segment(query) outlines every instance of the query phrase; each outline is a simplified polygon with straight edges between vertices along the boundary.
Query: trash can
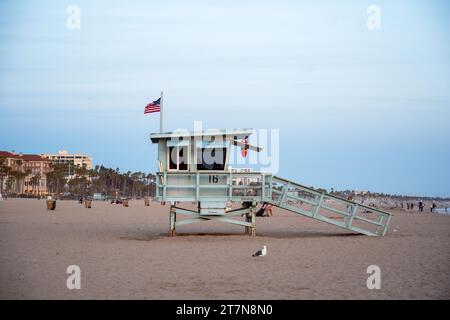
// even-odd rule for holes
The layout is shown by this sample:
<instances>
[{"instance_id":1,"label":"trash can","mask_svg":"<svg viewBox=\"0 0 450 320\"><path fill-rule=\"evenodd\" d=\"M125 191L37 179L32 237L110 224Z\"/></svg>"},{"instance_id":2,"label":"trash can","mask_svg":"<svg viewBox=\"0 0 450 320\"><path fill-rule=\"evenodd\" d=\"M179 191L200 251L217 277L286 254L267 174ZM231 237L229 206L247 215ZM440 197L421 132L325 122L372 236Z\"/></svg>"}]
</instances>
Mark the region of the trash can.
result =
<instances>
[{"instance_id":1,"label":"trash can","mask_svg":"<svg viewBox=\"0 0 450 320\"><path fill-rule=\"evenodd\" d=\"M47 210L55 210L56 206L56 200L46 200L47 208Z\"/></svg>"},{"instance_id":2,"label":"trash can","mask_svg":"<svg viewBox=\"0 0 450 320\"><path fill-rule=\"evenodd\" d=\"M144 198L144 202L145 206L149 206L150 202L148 198Z\"/></svg>"},{"instance_id":3,"label":"trash can","mask_svg":"<svg viewBox=\"0 0 450 320\"><path fill-rule=\"evenodd\" d=\"M123 198L122 203L124 207L128 207L129 205L128 199L124 199Z\"/></svg>"},{"instance_id":4,"label":"trash can","mask_svg":"<svg viewBox=\"0 0 450 320\"><path fill-rule=\"evenodd\" d=\"M91 208L92 200L85 200L85 208Z\"/></svg>"}]
</instances>

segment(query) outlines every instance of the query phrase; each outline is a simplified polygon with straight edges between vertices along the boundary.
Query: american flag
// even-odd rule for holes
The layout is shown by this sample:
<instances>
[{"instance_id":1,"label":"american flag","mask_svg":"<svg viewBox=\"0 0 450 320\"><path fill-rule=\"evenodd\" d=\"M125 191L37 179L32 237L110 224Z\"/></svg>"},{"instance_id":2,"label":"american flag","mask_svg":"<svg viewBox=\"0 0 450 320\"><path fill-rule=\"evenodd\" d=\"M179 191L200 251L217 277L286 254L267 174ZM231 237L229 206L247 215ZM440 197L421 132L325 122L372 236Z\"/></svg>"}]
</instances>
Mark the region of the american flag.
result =
<instances>
[{"instance_id":1,"label":"american flag","mask_svg":"<svg viewBox=\"0 0 450 320\"><path fill-rule=\"evenodd\" d=\"M146 105L146 106L144 110L144 114L158 112L160 112L160 102L161 98L158 99Z\"/></svg>"}]
</instances>

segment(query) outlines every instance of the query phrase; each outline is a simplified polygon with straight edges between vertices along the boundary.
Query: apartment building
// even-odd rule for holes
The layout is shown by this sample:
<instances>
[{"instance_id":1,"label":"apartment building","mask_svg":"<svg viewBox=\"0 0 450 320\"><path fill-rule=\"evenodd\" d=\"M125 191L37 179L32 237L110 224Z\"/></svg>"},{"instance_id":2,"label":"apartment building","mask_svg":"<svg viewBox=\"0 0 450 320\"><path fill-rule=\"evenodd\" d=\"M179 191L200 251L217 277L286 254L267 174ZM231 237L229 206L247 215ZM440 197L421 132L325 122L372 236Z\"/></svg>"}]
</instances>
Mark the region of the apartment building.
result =
<instances>
[{"instance_id":1,"label":"apartment building","mask_svg":"<svg viewBox=\"0 0 450 320\"><path fill-rule=\"evenodd\" d=\"M0 151L0 157L2 161L1 190L12 193L23 194L44 195L48 193L47 186L47 179L46 174L52 171L51 165L51 161L37 154L28 154L16 153L4 151Z\"/></svg>"},{"instance_id":2,"label":"apartment building","mask_svg":"<svg viewBox=\"0 0 450 320\"><path fill-rule=\"evenodd\" d=\"M54 164L62 164L67 165L67 169L65 173L66 178L70 179L74 177L74 169L77 167L84 167L89 170L93 169L92 168L92 158L87 155L81 154L69 154L67 150L59 150L58 154L42 154L43 157L50 160Z\"/></svg>"}]
</instances>

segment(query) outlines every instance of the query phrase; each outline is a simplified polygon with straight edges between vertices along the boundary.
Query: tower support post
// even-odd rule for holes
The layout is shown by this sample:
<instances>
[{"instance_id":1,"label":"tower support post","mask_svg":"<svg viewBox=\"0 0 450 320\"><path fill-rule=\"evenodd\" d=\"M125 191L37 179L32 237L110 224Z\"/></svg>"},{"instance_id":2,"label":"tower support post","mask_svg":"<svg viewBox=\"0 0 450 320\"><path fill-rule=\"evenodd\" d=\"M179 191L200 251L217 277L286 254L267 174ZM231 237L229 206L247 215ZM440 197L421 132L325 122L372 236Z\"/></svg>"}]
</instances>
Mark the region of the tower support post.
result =
<instances>
[{"instance_id":1,"label":"tower support post","mask_svg":"<svg viewBox=\"0 0 450 320\"><path fill-rule=\"evenodd\" d=\"M175 237L176 235L176 207L172 205L170 206L169 223L169 236L171 237Z\"/></svg>"}]
</instances>

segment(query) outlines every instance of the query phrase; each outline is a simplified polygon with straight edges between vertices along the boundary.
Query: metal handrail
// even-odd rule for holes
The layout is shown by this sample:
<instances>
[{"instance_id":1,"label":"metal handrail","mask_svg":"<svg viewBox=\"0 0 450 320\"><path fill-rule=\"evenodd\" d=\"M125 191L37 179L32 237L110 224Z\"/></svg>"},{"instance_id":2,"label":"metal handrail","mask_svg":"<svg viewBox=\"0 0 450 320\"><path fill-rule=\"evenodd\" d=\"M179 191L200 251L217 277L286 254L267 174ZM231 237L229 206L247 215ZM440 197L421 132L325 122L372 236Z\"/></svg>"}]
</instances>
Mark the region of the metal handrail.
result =
<instances>
[{"instance_id":1,"label":"metal handrail","mask_svg":"<svg viewBox=\"0 0 450 320\"><path fill-rule=\"evenodd\" d=\"M193 199L197 201L217 199L219 201L244 201L267 202L288 210L355 231L371 235L385 235L392 215L388 212L351 201L313 188L307 187L287 179L277 177L267 173L258 172L205 171L207 172L156 172L157 176L164 177L164 179L157 179L157 197L163 201L174 199ZM173 176L187 176L193 178L186 184L168 184ZM167 196L168 190L175 189L195 189L194 194L190 195L183 194ZM216 185L200 179L212 175L217 175L225 178L226 182L222 181ZM376 226L376 232L363 229L353 223L355 219ZM246 184L233 184L234 180L242 178L259 178L258 183L251 182ZM338 222L322 213L319 209L335 213L342 217L344 221ZM229 190L222 194L212 195L200 192L204 189ZM361 215L363 209L377 214L377 219L373 220ZM328 206L326 201L333 201L348 207L345 211L341 208ZM311 207L307 209L292 205L290 201L298 201ZM304 192L304 194L292 194L292 192ZM249 194L252 189L255 194Z\"/></svg>"}]
</instances>

